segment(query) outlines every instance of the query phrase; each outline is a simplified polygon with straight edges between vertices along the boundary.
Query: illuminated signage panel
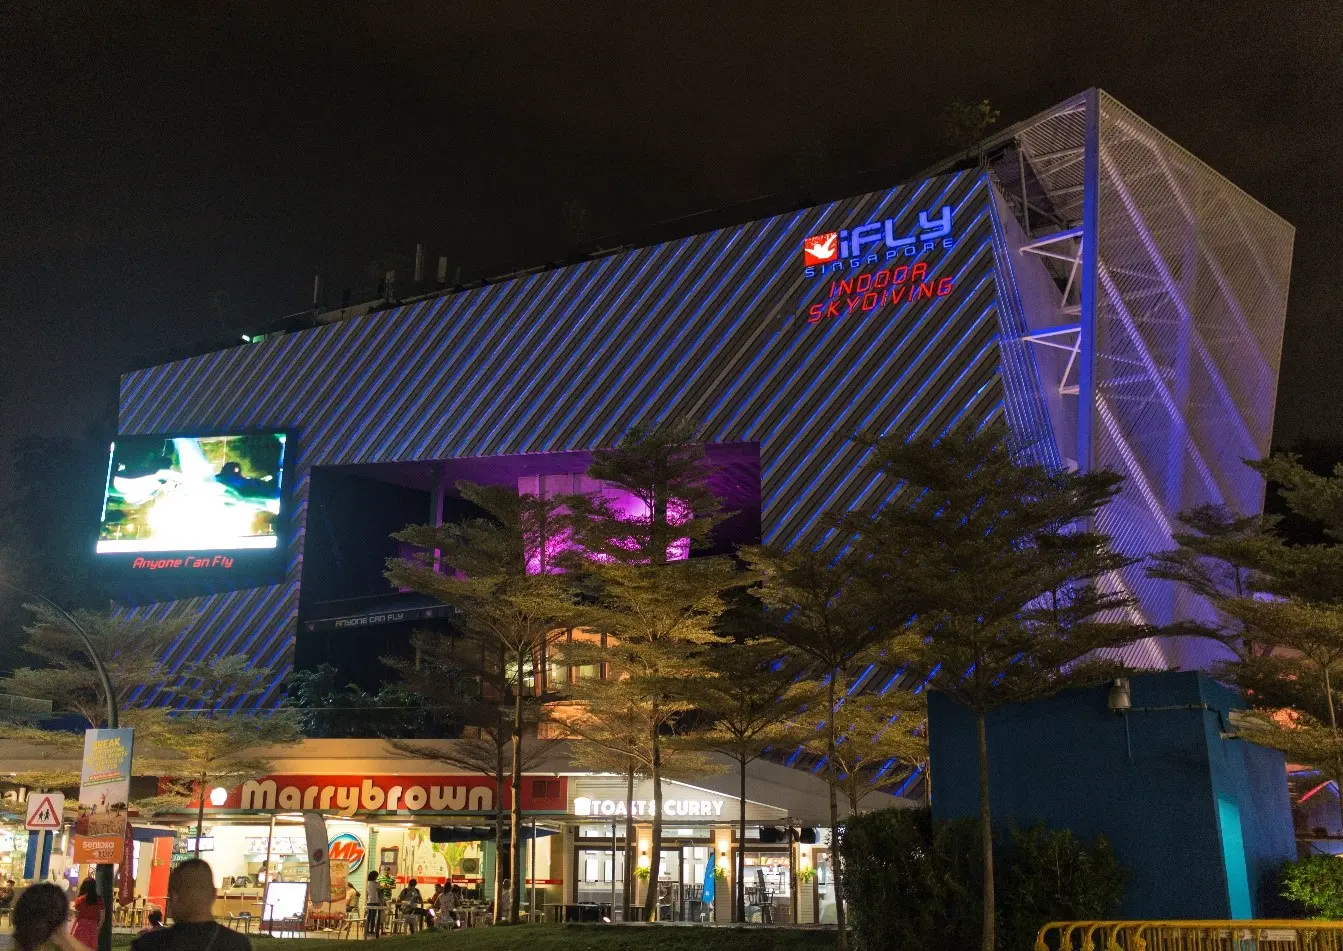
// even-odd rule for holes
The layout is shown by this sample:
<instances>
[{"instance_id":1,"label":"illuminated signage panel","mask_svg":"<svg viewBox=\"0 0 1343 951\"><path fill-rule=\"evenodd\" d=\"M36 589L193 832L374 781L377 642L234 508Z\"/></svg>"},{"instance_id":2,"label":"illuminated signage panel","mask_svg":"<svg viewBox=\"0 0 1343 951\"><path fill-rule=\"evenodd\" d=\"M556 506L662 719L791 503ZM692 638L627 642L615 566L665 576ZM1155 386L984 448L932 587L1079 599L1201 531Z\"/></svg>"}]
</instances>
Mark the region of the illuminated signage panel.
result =
<instances>
[{"instance_id":1,"label":"illuminated signage panel","mask_svg":"<svg viewBox=\"0 0 1343 951\"><path fill-rule=\"evenodd\" d=\"M121 436L112 446L96 552L100 554L134 555L131 567L144 571L182 571L232 568L233 552L277 549L286 435L278 433L205 436Z\"/></svg>"}]
</instances>

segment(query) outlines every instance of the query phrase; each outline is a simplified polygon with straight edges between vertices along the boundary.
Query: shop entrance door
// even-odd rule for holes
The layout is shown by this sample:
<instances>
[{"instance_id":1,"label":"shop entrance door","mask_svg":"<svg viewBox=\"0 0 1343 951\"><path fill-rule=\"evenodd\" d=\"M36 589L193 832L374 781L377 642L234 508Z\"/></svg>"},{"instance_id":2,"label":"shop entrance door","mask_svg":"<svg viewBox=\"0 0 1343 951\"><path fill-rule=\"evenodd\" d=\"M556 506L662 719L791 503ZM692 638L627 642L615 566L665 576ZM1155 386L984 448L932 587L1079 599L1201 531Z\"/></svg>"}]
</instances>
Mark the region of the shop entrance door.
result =
<instances>
[{"instance_id":1,"label":"shop entrance door","mask_svg":"<svg viewBox=\"0 0 1343 951\"><path fill-rule=\"evenodd\" d=\"M826 849L817 849L814 853L814 866L816 870L816 923L835 924L836 920L830 850Z\"/></svg>"},{"instance_id":2,"label":"shop entrance door","mask_svg":"<svg viewBox=\"0 0 1343 951\"><path fill-rule=\"evenodd\" d=\"M682 887L681 856L681 849L662 849L657 886L656 920L665 921L680 920Z\"/></svg>"},{"instance_id":3,"label":"shop entrance door","mask_svg":"<svg viewBox=\"0 0 1343 951\"><path fill-rule=\"evenodd\" d=\"M703 901L703 888L709 857L712 851L713 845L691 845L681 847L681 901L678 920L701 923L712 920L712 906Z\"/></svg>"},{"instance_id":4,"label":"shop entrance door","mask_svg":"<svg viewBox=\"0 0 1343 951\"><path fill-rule=\"evenodd\" d=\"M611 847L599 848L586 847L578 849L575 900L578 904L590 904L600 906L614 905L612 920L620 920L625 862L625 853L622 842L613 859Z\"/></svg>"}]
</instances>

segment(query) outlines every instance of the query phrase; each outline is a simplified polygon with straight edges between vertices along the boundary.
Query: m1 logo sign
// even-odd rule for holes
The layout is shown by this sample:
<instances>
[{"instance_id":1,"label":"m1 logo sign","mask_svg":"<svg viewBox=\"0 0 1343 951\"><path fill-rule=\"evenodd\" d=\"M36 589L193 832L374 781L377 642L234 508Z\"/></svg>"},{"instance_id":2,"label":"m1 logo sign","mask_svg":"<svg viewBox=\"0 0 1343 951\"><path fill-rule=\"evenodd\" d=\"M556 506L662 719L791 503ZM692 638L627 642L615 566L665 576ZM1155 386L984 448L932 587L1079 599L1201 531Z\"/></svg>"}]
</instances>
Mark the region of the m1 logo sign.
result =
<instances>
[{"instance_id":1,"label":"m1 logo sign","mask_svg":"<svg viewBox=\"0 0 1343 951\"><path fill-rule=\"evenodd\" d=\"M366 856L366 850L363 842L354 833L343 833L332 838L328 844L328 859L332 862L338 862L342 861L348 863L348 872L354 872L362 865Z\"/></svg>"}]
</instances>

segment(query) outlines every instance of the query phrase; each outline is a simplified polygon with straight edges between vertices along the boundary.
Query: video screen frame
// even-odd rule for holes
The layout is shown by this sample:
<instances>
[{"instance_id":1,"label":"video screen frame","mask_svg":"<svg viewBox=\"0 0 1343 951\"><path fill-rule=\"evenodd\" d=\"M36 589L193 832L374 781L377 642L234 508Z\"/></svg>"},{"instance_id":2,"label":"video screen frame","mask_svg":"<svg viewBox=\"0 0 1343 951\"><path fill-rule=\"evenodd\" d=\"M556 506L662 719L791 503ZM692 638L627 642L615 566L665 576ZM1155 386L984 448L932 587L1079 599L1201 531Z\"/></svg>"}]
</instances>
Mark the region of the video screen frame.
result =
<instances>
[{"instance_id":1,"label":"video screen frame","mask_svg":"<svg viewBox=\"0 0 1343 951\"><path fill-rule=\"evenodd\" d=\"M265 430L197 431L144 434L118 434L110 445L94 554L100 562L116 562L134 558L138 567L153 556L184 557L207 553L224 567L232 567L232 558L268 558L285 548L290 500L289 470L292 463L292 432L278 428ZM157 537L115 538L109 526L123 520L109 520L109 514L119 510L143 522L149 519L154 498L163 498L163 486L174 483L174 494L194 485L195 500L187 495L176 502L183 507L195 504L215 505L215 521L227 521L229 528L200 528L200 513L185 508L167 514L195 524L195 528L175 528ZM272 468L261 472L245 454L236 459L218 459L217 445L235 441L274 440L279 448ZM140 485L116 487L119 468L118 449L125 453L128 445L150 454L154 443L172 444L171 451L162 453L164 464L151 471L152 462L140 466L125 480L140 480ZM267 532L238 528L238 522L249 517L266 520ZM196 449L189 463L183 459L183 450Z\"/></svg>"}]
</instances>

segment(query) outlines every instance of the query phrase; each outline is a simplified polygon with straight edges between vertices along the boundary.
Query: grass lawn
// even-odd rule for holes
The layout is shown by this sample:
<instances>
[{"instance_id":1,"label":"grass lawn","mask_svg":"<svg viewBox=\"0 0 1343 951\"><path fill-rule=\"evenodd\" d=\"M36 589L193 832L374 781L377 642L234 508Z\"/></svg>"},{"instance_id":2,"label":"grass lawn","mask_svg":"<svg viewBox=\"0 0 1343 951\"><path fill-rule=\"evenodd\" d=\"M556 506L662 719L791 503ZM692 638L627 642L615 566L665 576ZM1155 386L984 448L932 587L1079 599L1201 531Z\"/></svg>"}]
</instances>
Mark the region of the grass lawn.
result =
<instances>
[{"instance_id":1,"label":"grass lawn","mask_svg":"<svg viewBox=\"0 0 1343 951\"><path fill-rule=\"evenodd\" d=\"M380 938L374 942L313 939L251 937L256 951L355 951L503 951L514 948L529 951L828 951L835 946L834 930L810 930L753 926L731 927L710 927L687 925L539 925L511 927L485 927L454 931L423 932L412 937ZM114 950L129 949L130 937L116 936Z\"/></svg>"}]
</instances>

